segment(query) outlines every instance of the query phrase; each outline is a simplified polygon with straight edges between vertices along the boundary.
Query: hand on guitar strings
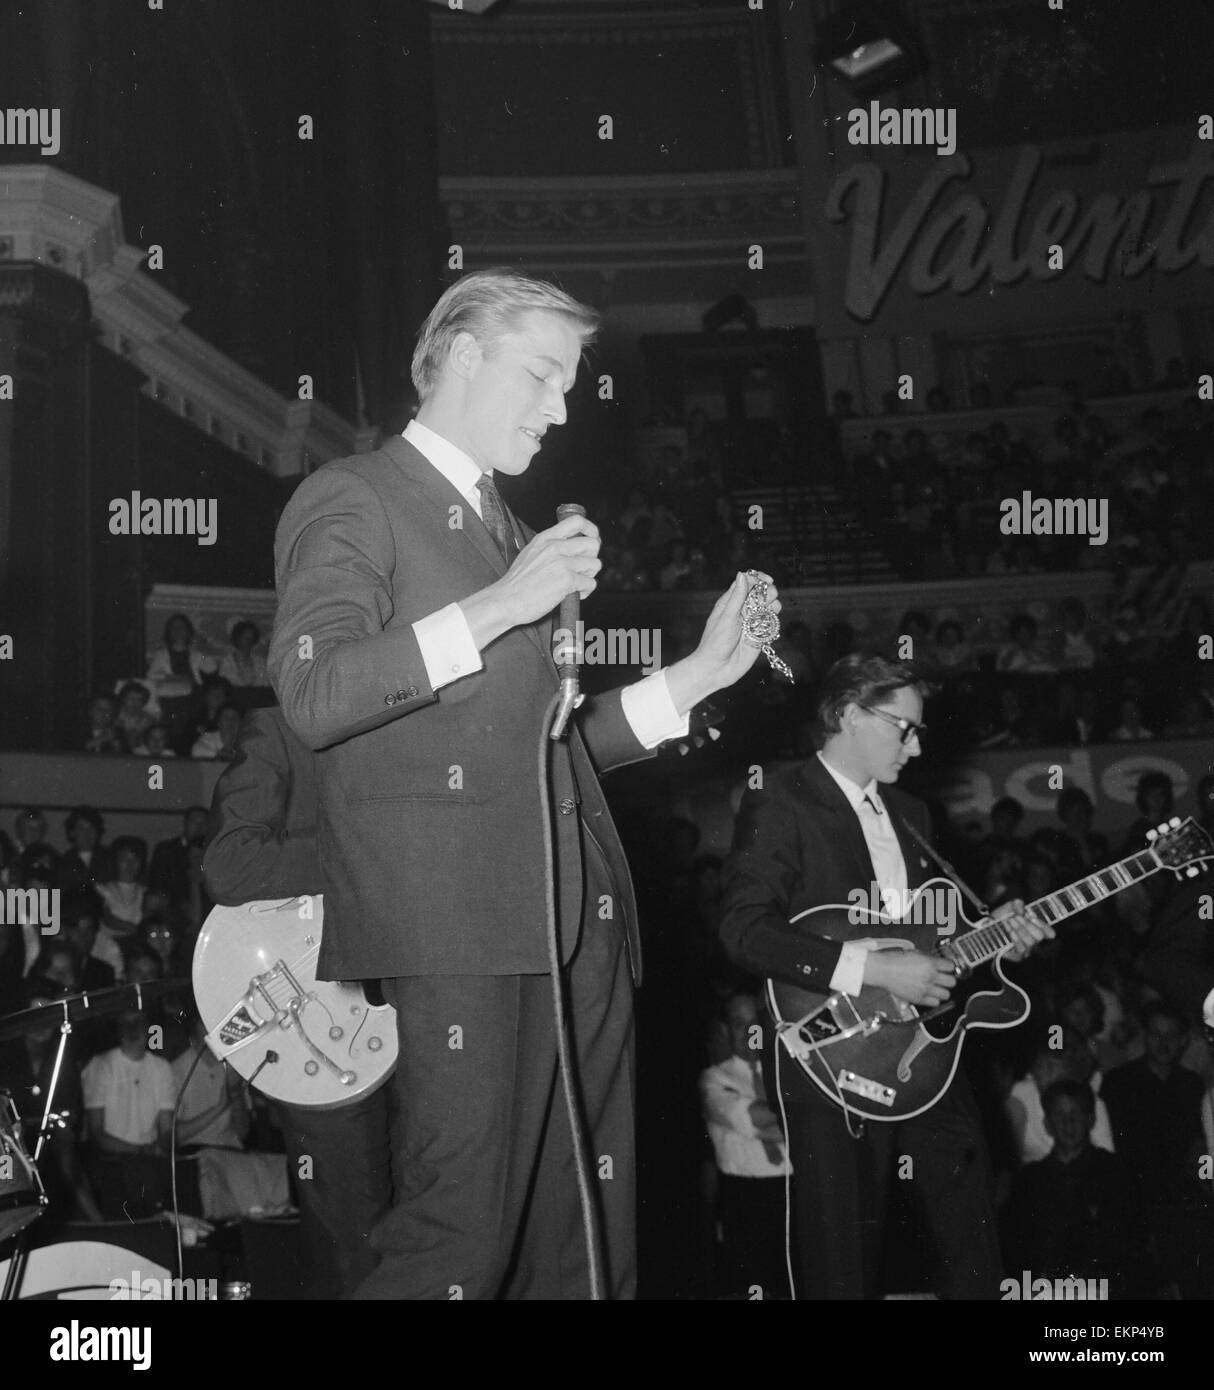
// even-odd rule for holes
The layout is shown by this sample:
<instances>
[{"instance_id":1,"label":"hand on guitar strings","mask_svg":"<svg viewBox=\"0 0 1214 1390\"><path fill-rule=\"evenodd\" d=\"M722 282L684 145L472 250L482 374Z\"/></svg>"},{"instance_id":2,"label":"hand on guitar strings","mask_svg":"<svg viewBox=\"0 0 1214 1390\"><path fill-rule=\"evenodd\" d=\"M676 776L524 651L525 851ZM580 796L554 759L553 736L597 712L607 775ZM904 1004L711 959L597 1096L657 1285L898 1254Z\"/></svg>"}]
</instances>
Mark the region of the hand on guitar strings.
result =
<instances>
[{"instance_id":1,"label":"hand on guitar strings","mask_svg":"<svg viewBox=\"0 0 1214 1390\"><path fill-rule=\"evenodd\" d=\"M956 982L956 971L952 962L944 958L911 950L886 949L868 951L864 965L863 984L881 988L913 1005L935 1008L946 1002Z\"/></svg>"},{"instance_id":2,"label":"hand on guitar strings","mask_svg":"<svg viewBox=\"0 0 1214 1390\"><path fill-rule=\"evenodd\" d=\"M996 921L1005 927L1013 938L1014 945L1004 953L1004 958L1013 961L1023 960L1041 941L1054 938L1056 934L1052 926L1039 920L1030 913L1022 899L1016 899L1002 905L991 914L991 920Z\"/></svg>"}]
</instances>

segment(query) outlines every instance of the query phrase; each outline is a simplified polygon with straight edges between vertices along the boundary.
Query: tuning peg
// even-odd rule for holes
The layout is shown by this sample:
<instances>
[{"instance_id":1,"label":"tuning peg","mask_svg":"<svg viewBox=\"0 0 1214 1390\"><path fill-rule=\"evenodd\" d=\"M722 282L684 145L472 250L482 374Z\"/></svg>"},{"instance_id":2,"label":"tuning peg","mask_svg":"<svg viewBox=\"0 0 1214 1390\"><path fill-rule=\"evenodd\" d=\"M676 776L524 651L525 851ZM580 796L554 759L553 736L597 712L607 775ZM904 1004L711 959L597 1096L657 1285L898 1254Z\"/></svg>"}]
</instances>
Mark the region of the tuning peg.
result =
<instances>
[{"instance_id":1,"label":"tuning peg","mask_svg":"<svg viewBox=\"0 0 1214 1390\"><path fill-rule=\"evenodd\" d=\"M1191 877L1198 876L1199 871L1196 865L1189 867L1186 871L1186 876Z\"/></svg>"},{"instance_id":2,"label":"tuning peg","mask_svg":"<svg viewBox=\"0 0 1214 1390\"><path fill-rule=\"evenodd\" d=\"M1179 828L1181 824L1181 820L1179 816L1173 816L1170 821L1170 825L1174 828Z\"/></svg>"},{"instance_id":3,"label":"tuning peg","mask_svg":"<svg viewBox=\"0 0 1214 1390\"><path fill-rule=\"evenodd\" d=\"M1151 829L1146 832L1146 837L1148 842L1152 842L1157 836L1159 832L1155 829Z\"/></svg>"}]
</instances>

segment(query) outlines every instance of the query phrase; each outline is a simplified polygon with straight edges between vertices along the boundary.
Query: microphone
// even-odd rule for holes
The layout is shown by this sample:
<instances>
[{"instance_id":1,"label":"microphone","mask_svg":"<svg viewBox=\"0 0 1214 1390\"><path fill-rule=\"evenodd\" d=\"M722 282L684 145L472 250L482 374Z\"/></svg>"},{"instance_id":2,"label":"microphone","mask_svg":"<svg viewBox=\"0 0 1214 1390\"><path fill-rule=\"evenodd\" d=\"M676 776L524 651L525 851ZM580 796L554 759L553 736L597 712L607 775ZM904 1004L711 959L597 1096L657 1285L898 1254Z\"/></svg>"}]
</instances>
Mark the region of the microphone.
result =
<instances>
[{"instance_id":1,"label":"microphone","mask_svg":"<svg viewBox=\"0 0 1214 1390\"><path fill-rule=\"evenodd\" d=\"M578 671L583 658L579 629L580 597L576 588L560 602L557 635L561 640L553 655L560 680L560 696L550 735L553 740L558 740L564 736L572 712L581 702ZM558 505L556 512L558 522L569 516L586 516L585 508L576 502Z\"/></svg>"}]
</instances>

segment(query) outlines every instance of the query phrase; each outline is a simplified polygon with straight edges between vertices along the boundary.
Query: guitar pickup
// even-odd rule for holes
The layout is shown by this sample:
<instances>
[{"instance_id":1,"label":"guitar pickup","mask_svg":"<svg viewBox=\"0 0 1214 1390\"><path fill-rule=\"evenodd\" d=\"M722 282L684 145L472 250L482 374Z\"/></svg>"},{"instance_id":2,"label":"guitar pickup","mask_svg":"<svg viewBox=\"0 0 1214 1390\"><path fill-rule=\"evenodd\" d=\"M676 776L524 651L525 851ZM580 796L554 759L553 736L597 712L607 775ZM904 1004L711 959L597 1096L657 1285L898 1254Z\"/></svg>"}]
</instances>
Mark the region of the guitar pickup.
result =
<instances>
[{"instance_id":1,"label":"guitar pickup","mask_svg":"<svg viewBox=\"0 0 1214 1390\"><path fill-rule=\"evenodd\" d=\"M874 1103L886 1106L893 1106L896 1094L895 1089L861 1076L849 1070L840 1070L836 1077L836 1083L841 1091L848 1091Z\"/></svg>"}]
</instances>

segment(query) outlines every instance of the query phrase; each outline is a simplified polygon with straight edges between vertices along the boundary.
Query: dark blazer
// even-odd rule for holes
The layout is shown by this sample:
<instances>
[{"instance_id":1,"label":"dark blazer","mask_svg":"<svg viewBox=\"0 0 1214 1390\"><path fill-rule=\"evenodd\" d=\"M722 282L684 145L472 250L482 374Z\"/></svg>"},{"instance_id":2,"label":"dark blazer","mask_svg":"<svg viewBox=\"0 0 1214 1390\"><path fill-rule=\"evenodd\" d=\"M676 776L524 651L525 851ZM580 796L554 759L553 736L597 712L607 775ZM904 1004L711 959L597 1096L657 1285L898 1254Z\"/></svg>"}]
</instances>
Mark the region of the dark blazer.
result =
<instances>
[{"instance_id":1,"label":"dark blazer","mask_svg":"<svg viewBox=\"0 0 1214 1390\"><path fill-rule=\"evenodd\" d=\"M1205 873L1193 878L1170 883L1170 890L1153 913L1154 923L1147 937L1142 959L1143 974L1173 1006L1182 1010L1194 1021L1201 1018L1205 999L1214 988L1214 933L1210 921L1202 918L1203 900L1214 894L1214 873ZM1166 883L1171 875L1162 874L1157 877Z\"/></svg>"},{"instance_id":2,"label":"dark blazer","mask_svg":"<svg viewBox=\"0 0 1214 1390\"><path fill-rule=\"evenodd\" d=\"M312 752L292 734L278 708L262 708L245 714L236 745L236 755L215 784L211 811L210 836L203 860L203 874L209 895L220 905L236 906L250 901L322 894L325 888L318 864L316 838L317 806Z\"/></svg>"},{"instance_id":3,"label":"dark blazer","mask_svg":"<svg viewBox=\"0 0 1214 1390\"><path fill-rule=\"evenodd\" d=\"M454 487L402 437L392 437L379 451L330 463L302 482L283 512L275 542L279 606L267 664L288 725L316 755L319 858L327 895L319 977L343 979L428 974L546 973L544 847L538 762L544 713L559 684L551 655L553 619L509 631L482 652L483 670L433 691L411 624L497 581L506 567L487 529ZM583 851L600 859L615 886L611 914L625 925L636 976L640 976L635 904L626 861L595 773L650 756L624 719L619 691L585 700L567 740L548 746L563 960L573 955L582 911Z\"/></svg>"},{"instance_id":4,"label":"dark blazer","mask_svg":"<svg viewBox=\"0 0 1214 1390\"><path fill-rule=\"evenodd\" d=\"M802 925L790 926L790 918L812 907L834 904L846 906L853 889L868 891L875 875L859 818L845 796L815 755L800 765L767 776L763 789L746 791L739 810L732 851L725 866L721 934L730 957L748 971L813 990L826 991L841 954L841 944L816 935ZM892 786L880 786L880 798L893 816L907 871L908 887L913 889L934 876L927 857L898 821L908 820L924 838L930 840L930 820L925 804Z\"/></svg>"}]
</instances>

